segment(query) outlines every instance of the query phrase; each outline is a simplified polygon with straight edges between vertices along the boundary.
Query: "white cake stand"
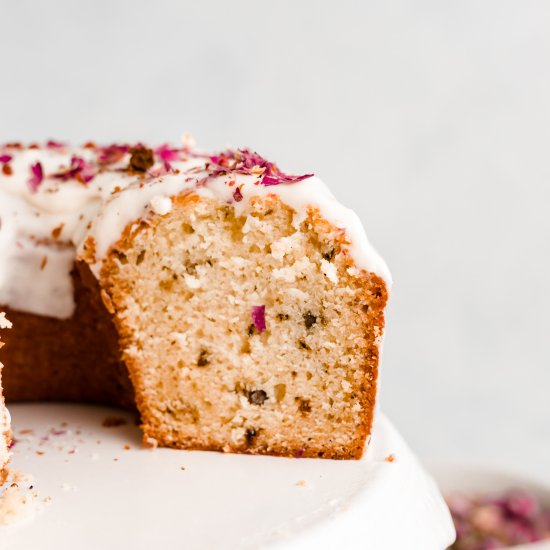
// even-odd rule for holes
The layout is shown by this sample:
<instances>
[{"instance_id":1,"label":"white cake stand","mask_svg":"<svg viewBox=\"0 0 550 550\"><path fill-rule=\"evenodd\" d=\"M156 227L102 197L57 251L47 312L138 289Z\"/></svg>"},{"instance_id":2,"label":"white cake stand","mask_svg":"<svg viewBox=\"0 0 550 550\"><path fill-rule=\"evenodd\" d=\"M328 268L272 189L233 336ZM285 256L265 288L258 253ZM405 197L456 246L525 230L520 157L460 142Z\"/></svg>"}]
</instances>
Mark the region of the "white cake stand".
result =
<instances>
[{"instance_id":1,"label":"white cake stand","mask_svg":"<svg viewBox=\"0 0 550 550\"><path fill-rule=\"evenodd\" d=\"M16 550L40 549L73 550L144 548L226 549L269 548L286 549L360 548L364 550L443 550L453 541L454 533L448 511L434 483L424 472L398 433L383 415L378 415L371 445L361 461L339 461L245 456L163 449L143 449L141 435L132 416L116 410L90 406L47 404L19 404L11 407L16 443L13 448L12 469L32 474L32 485L38 496L35 512L27 519L7 527L0 527L0 547ZM108 416L125 419L128 424L105 428L102 424Z\"/></svg>"}]
</instances>

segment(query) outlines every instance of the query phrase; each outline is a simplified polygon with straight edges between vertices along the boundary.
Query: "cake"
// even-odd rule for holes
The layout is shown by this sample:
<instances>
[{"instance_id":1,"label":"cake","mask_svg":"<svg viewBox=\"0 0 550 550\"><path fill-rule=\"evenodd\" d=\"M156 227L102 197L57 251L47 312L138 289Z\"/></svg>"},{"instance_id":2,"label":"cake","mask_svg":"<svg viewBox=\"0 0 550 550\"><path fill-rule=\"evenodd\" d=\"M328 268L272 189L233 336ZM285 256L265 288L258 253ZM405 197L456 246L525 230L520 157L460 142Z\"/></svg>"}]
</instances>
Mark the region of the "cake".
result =
<instances>
[{"instance_id":1,"label":"cake","mask_svg":"<svg viewBox=\"0 0 550 550\"><path fill-rule=\"evenodd\" d=\"M4 482L6 470L5 468L9 461L9 457L10 437L11 433L10 426L10 416L5 404L4 398L2 392L2 363L0 363L0 485ZM0 329L11 328L11 324L5 317L5 313L0 312ZM3 344L0 338L0 348Z\"/></svg>"},{"instance_id":2,"label":"cake","mask_svg":"<svg viewBox=\"0 0 550 550\"><path fill-rule=\"evenodd\" d=\"M109 404L139 411L145 442L176 448L287 456L360 459L370 434L376 405L378 372L386 306L391 280L387 267L368 241L357 215L337 202L325 185L312 174L291 176L253 151L240 149L209 155L189 144L148 148L144 144L70 147L55 141L42 145L9 144L0 148L0 303L14 325L1 352L7 400L58 400Z\"/></svg>"}]
</instances>

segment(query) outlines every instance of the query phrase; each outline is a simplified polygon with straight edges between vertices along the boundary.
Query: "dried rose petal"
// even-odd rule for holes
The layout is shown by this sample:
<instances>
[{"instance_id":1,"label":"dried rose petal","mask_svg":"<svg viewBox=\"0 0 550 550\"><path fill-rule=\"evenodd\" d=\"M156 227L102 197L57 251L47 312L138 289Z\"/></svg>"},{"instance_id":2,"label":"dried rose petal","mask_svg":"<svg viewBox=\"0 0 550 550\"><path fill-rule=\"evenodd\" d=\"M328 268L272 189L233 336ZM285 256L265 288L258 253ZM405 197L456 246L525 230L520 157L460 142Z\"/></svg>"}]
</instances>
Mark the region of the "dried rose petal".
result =
<instances>
[{"instance_id":1,"label":"dried rose petal","mask_svg":"<svg viewBox=\"0 0 550 550\"><path fill-rule=\"evenodd\" d=\"M233 193L233 197L236 202L239 202L243 200L243 196L240 187L237 187Z\"/></svg>"},{"instance_id":2,"label":"dried rose petal","mask_svg":"<svg viewBox=\"0 0 550 550\"><path fill-rule=\"evenodd\" d=\"M490 538L492 539L486 539L481 545L477 547L480 550L497 550L505 548L505 547L501 541L495 538Z\"/></svg>"},{"instance_id":3,"label":"dried rose petal","mask_svg":"<svg viewBox=\"0 0 550 550\"><path fill-rule=\"evenodd\" d=\"M180 150L171 148L168 144L163 144L154 151L156 156L162 161L171 162L178 160L180 157Z\"/></svg>"},{"instance_id":4,"label":"dried rose petal","mask_svg":"<svg viewBox=\"0 0 550 550\"><path fill-rule=\"evenodd\" d=\"M38 188L42 182L44 177L43 172L42 166L40 162L38 162L30 166L31 174L31 178L28 180L28 184L32 192L37 192Z\"/></svg>"},{"instance_id":5,"label":"dried rose petal","mask_svg":"<svg viewBox=\"0 0 550 550\"><path fill-rule=\"evenodd\" d=\"M288 175L280 171L275 164L268 161L258 154L247 149L239 149L235 151L228 150L219 154L208 157L211 165L208 167L211 177L223 175L230 171L246 175L259 176L263 175L261 183L266 186L296 183L313 176L313 174L309 174L297 176Z\"/></svg>"},{"instance_id":6,"label":"dried rose petal","mask_svg":"<svg viewBox=\"0 0 550 550\"><path fill-rule=\"evenodd\" d=\"M163 164L165 172L168 172L172 170L171 163L180 159L180 150L171 148L168 144L164 144L153 151L157 157Z\"/></svg>"},{"instance_id":7,"label":"dried rose petal","mask_svg":"<svg viewBox=\"0 0 550 550\"><path fill-rule=\"evenodd\" d=\"M278 185L281 183L280 182L279 178L265 175L262 179L262 184L265 186Z\"/></svg>"},{"instance_id":8,"label":"dried rose petal","mask_svg":"<svg viewBox=\"0 0 550 550\"><path fill-rule=\"evenodd\" d=\"M128 152L130 148L128 145L123 145L113 144L106 147L100 148L99 152L98 159L99 164L104 165L108 165L113 164L121 160L124 156Z\"/></svg>"},{"instance_id":9,"label":"dried rose petal","mask_svg":"<svg viewBox=\"0 0 550 550\"><path fill-rule=\"evenodd\" d=\"M507 526L505 532L509 541L514 544L520 544L539 541L541 539L537 534L534 526L527 522L524 522L520 520L511 520Z\"/></svg>"},{"instance_id":10,"label":"dried rose petal","mask_svg":"<svg viewBox=\"0 0 550 550\"><path fill-rule=\"evenodd\" d=\"M473 504L471 500L467 497L461 493L457 493L447 498L447 503L452 514L456 517L460 518L465 517L471 512Z\"/></svg>"},{"instance_id":11,"label":"dried rose petal","mask_svg":"<svg viewBox=\"0 0 550 550\"><path fill-rule=\"evenodd\" d=\"M93 166L80 157L74 156L71 159L71 163L68 169L52 175L52 177L66 181L70 179L76 179L82 183L87 183L95 177L96 172Z\"/></svg>"},{"instance_id":12,"label":"dried rose petal","mask_svg":"<svg viewBox=\"0 0 550 550\"><path fill-rule=\"evenodd\" d=\"M251 313L253 322L255 327L259 333L261 333L266 330L265 311L265 305L260 306L254 306Z\"/></svg>"},{"instance_id":13,"label":"dried rose petal","mask_svg":"<svg viewBox=\"0 0 550 550\"><path fill-rule=\"evenodd\" d=\"M514 490L497 497L491 496L477 496L469 497L461 495L454 495L447 500L454 520L457 534L457 539L451 548L455 550L482 550L508 547L543 540L550 538L550 532L546 524L547 515L550 516L550 510L541 509L540 504L535 497L523 490Z\"/></svg>"},{"instance_id":14,"label":"dried rose petal","mask_svg":"<svg viewBox=\"0 0 550 550\"><path fill-rule=\"evenodd\" d=\"M5 155L0 155L0 162L1 164L5 164L10 163L13 157L12 156L8 154L3 154Z\"/></svg>"},{"instance_id":15,"label":"dried rose petal","mask_svg":"<svg viewBox=\"0 0 550 550\"><path fill-rule=\"evenodd\" d=\"M539 507L537 501L530 495L524 491L515 490L517 491L510 492L506 497L505 508L512 514L518 517L525 518L531 518L539 512Z\"/></svg>"},{"instance_id":16,"label":"dried rose petal","mask_svg":"<svg viewBox=\"0 0 550 550\"><path fill-rule=\"evenodd\" d=\"M65 144L52 140L48 140L46 144L46 147L49 148L60 148L65 147Z\"/></svg>"},{"instance_id":17,"label":"dried rose petal","mask_svg":"<svg viewBox=\"0 0 550 550\"><path fill-rule=\"evenodd\" d=\"M152 177L159 177L167 174L171 172L172 168L170 164L166 162L161 165L157 166L156 166L147 171L147 174Z\"/></svg>"}]
</instances>

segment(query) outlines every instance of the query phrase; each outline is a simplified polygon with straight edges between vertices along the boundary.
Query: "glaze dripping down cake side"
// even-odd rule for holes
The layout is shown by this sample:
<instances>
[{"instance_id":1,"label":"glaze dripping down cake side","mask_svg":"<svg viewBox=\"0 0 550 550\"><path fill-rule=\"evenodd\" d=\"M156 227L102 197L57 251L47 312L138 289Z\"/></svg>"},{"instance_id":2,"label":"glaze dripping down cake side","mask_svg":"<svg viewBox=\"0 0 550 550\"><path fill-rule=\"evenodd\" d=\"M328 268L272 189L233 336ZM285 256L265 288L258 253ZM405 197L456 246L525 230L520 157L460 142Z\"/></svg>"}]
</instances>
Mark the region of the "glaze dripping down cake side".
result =
<instances>
[{"instance_id":1,"label":"glaze dripping down cake side","mask_svg":"<svg viewBox=\"0 0 550 550\"><path fill-rule=\"evenodd\" d=\"M361 224L354 213L340 205L320 180L310 175L289 176L255 153L243 149L210 156L190 148L122 146L71 148L54 142L43 148L8 147L0 151L9 168L0 185L0 218L7 222L0 230L0 241L13 237L21 246L7 246L4 268L0 267L0 300L16 318L16 328L2 354L7 363L6 390L10 399L64 399L138 406L146 441L174 447L289 456L360 458L371 429L376 399L379 358L390 279L386 266L368 242ZM34 334L35 346L27 346Z\"/></svg>"}]
</instances>

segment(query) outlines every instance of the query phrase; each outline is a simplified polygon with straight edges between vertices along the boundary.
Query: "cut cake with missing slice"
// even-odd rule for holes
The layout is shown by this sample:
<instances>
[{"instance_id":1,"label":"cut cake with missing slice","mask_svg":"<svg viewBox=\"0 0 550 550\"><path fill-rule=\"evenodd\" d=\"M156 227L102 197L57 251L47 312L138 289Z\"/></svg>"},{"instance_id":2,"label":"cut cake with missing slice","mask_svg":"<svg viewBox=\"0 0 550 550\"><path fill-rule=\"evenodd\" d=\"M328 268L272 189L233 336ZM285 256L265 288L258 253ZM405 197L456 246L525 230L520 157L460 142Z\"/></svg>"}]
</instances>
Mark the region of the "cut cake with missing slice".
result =
<instances>
[{"instance_id":1,"label":"cut cake with missing slice","mask_svg":"<svg viewBox=\"0 0 550 550\"><path fill-rule=\"evenodd\" d=\"M362 224L352 211L342 206L318 177L285 175L276 165L245 148L209 155L190 146L148 148L142 145L85 146L79 149L52 141L44 146L6 145L0 151L5 167L0 175L0 280L0 301L16 324L0 356L8 364L5 380L7 399L53 399L113 404L139 410L146 442L179 448L303 457L360 458L373 425L385 307L391 282L387 267L367 240Z\"/></svg>"}]
</instances>

